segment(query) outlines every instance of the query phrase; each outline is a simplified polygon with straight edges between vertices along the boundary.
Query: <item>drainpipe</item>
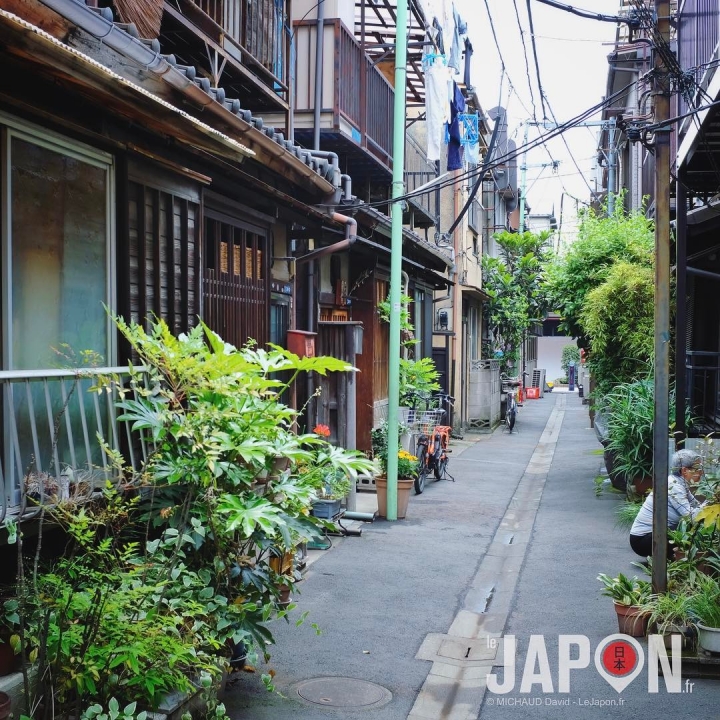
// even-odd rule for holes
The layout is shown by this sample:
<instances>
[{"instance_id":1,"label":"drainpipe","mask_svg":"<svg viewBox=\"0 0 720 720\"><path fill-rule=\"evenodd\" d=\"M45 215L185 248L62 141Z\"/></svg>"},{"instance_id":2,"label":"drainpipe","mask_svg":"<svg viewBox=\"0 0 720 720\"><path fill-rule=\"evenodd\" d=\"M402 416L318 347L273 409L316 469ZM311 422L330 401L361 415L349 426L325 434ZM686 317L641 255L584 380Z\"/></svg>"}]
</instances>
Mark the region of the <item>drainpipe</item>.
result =
<instances>
[{"instance_id":1,"label":"drainpipe","mask_svg":"<svg viewBox=\"0 0 720 720\"><path fill-rule=\"evenodd\" d=\"M348 201L352 201L352 179L350 175L345 174L341 174L341 182L343 191L343 195L342 199Z\"/></svg>"},{"instance_id":2,"label":"drainpipe","mask_svg":"<svg viewBox=\"0 0 720 720\"><path fill-rule=\"evenodd\" d=\"M294 115L295 93L296 68L295 65L295 46L294 35L291 28L286 28L289 36L289 40L287 45L289 57L288 78L288 103L289 107L288 116L288 139L293 145L295 142L295 126Z\"/></svg>"},{"instance_id":3,"label":"drainpipe","mask_svg":"<svg viewBox=\"0 0 720 720\"><path fill-rule=\"evenodd\" d=\"M315 250L296 259L296 266L299 264L308 263L308 300L307 323L308 330L312 330L315 325L314 271L315 261L322 257L348 249L354 244L357 238L357 222L354 218L337 213L332 213L332 219L345 225L345 239L325 247ZM308 373L307 384L307 395L310 400L313 396L314 390L312 373ZM353 414L353 425L356 419ZM313 412L309 408L308 413Z\"/></svg>"},{"instance_id":4,"label":"drainpipe","mask_svg":"<svg viewBox=\"0 0 720 720\"><path fill-rule=\"evenodd\" d=\"M325 3L320 1L317 5L316 43L315 94L313 147L316 151L320 149L320 125L322 105L323 66L324 34Z\"/></svg>"},{"instance_id":5,"label":"drainpipe","mask_svg":"<svg viewBox=\"0 0 720 720\"><path fill-rule=\"evenodd\" d=\"M339 160L338 156L335 152L313 149L311 150L303 150L302 153L307 156L321 158L329 161L329 165L333 175L332 181L328 178L336 187L340 186L342 176L339 165Z\"/></svg>"},{"instance_id":6,"label":"drainpipe","mask_svg":"<svg viewBox=\"0 0 720 720\"><path fill-rule=\"evenodd\" d=\"M357 238L357 222L354 218L337 213L332 213L332 219L337 222L345 224L345 239L325 247L313 251L297 258L296 261L299 264L310 262L325 256L349 249L355 242Z\"/></svg>"},{"instance_id":7,"label":"drainpipe","mask_svg":"<svg viewBox=\"0 0 720 720\"><path fill-rule=\"evenodd\" d=\"M406 271L402 270L401 275L403 279L403 295L408 296L409 294L409 276ZM403 359L408 359L408 347L401 343L401 350Z\"/></svg>"}]
</instances>

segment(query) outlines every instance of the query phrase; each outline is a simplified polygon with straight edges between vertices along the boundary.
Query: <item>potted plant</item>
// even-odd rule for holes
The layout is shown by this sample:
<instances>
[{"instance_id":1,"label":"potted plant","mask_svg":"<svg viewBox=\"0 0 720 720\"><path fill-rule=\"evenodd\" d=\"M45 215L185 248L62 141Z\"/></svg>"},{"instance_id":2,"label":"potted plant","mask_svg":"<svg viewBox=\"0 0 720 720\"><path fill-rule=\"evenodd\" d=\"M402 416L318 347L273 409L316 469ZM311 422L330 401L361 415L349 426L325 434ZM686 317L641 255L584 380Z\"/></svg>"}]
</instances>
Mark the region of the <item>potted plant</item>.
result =
<instances>
[{"instance_id":1,"label":"potted plant","mask_svg":"<svg viewBox=\"0 0 720 720\"><path fill-rule=\"evenodd\" d=\"M345 472L331 467L324 472L322 479L322 485L312 503L312 514L316 517L330 519L335 517L340 510L342 501L350 491L351 485L351 481L349 477Z\"/></svg>"},{"instance_id":2,"label":"potted plant","mask_svg":"<svg viewBox=\"0 0 720 720\"><path fill-rule=\"evenodd\" d=\"M706 576L700 579L690 600L690 606L698 633L698 643L699 647L709 652L720 653L720 586L716 579Z\"/></svg>"},{"instance_id":3,"label":"potted plant","mask_svg":"<svg viewBox=\"0 0 720 720\"><path fill-rule=\"evenodd\" d=\"M613 600L618 622L619 632L634 637L643 637L647 632L649 613L642 609L642 604L649 598L651 591L651 584L647 581L641 580L636 577L629 578L620 572L614 579L603 573L600 573L597 578L603 585L602 594Z\"/></svg>"},{"instance_id":4,"label":"potted plant","mask_svg":"<svg viewBox=\"0 0 720 720\"><path fill-rule=\"evenodd\" d=\"M671 635L678 634L682 636L684 646L689 644L693 635L692 628L692 609L691 605L692 597L681 587L678 591L653 594L639 604L639 608L642 612L647 613L647 621L648 627L657 633L663 635L666 647L671 647Z\"/></svg>"},{"instance_id":5,"label":"potted plant","mask_svg":"<svg viewBox=\"0 0 720 720\"><path fill-rule=\"evenodd\" d=\"M426 357L415 360L400 358L399 389L400 405L414 407L419 399L428 399L442 388L439 383L439 373L432 358Z\"/></svg>"},{"instance_id":6,"label":"potted plant","mask_svg":"<svg viewBox=\"0 0 720 720\"><path fill-rule=\"evenodd\" d=\"M380 427L373 430L371 435L372 439L373 455L375 461L378 465L379 473L375 479L378 504L378 513L380 517L387 517L387 489L388 427L387 422L383 422ZM397 519L405 518L411 490L414 484L414 480L417 469L417 458L404 449L399 449L398 454L397 507Z\"/></svg>"}]
</instances>

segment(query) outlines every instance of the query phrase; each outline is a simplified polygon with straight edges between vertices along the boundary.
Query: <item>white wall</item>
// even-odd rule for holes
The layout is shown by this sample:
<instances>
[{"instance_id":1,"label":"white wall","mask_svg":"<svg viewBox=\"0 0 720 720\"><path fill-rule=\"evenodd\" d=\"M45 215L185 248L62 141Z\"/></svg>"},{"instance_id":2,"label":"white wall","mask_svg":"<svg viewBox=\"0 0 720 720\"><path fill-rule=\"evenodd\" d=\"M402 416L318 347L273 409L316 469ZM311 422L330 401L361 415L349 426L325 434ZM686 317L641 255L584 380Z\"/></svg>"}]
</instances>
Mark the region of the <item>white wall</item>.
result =
<instances>
[{"instance_id":1,"label":"white wall","mask_svg":"<svg viewBox=\"0 0 720 720\"><path fill-rule=\"evenodd\" d=\"M553 336L551 337L542 337L538 338L538 351L537 368L546 368L546 381L550 381L555 382L556 379L565 376L561 366L562 351L565 346L570 345L575 345L575 341L571 338L566 336Z\"/></svg>"},{"instance_id":2,"label":"white wall","mask_svg":"<svg viewBox=\"0 0 720 720\"><path fill-rule=\"evenodd\" d=\"M355 19L355 9L353 0L325 0L325 19L340 18L347 27L353 32ZM294 0L292 7L292 19L295 20L302 18L306 20L317 20L317 7L319 3L314 0Z\"/></svg>"}]
</instances>

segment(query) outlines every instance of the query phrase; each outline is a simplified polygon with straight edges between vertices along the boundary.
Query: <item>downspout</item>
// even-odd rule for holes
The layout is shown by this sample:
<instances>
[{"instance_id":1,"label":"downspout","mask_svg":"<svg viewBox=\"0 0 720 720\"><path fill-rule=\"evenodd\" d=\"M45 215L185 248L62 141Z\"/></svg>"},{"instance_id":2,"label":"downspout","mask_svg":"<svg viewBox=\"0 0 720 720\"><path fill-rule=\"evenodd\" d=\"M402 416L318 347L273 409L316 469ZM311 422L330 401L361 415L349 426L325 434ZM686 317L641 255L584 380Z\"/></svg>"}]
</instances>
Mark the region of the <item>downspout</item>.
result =
<instances>
[{"instance_id":1,"label":"downspout","mask_svg":"<svg viewBox=\"0 0 720 720\"><path fill-rule=\"evenodd\" d=\"M315 250L296 259L296 266L308 262L308 297L307 328L311 331L315 326L314 267L316 259L348 249L354 244L357 238L357 222L354 218L337 213L332 213L332 219L337 222L345 224L345 238L328 246ZM312 373L308 373L307 384L307 392L308 400L312 399L314 394L314 382ZM313 417L313 409L308 406L308 412L314 423L317 417Z\"/></svg>"},{"instance_id":2,"label":"downspout","mask_svg":"<svg viewBox=\"0 0 720 720\"><path fill-rule=\"evenodd\" d=\"M345 239L325 247L313 251L297 258L296 262L300 264L313 261L316 259L348 249L354 244L357 238L357 221L352 217L343 215L339 213L332 213L332 219L337 222L345 224Z\"/></svg>"},{"instance_id":3,"label":"downspout","mask_svg":"<svg viewBox=\"0 0 720 720\"><path fill-rule=\"evenodd\" d=\"M402 270L401 275L403 279L403 295L408 297L409 293L409 276L406 271ZM401 343L401 350L403 358L407 360L408 356L409 349L405 344Z\"/></svg>"},{"instance_id":4,"label":"downspout","mask_svg":"<svg viewBox=\"0 0 720 720\"><path fill-rule=\"evenodd\" d=\"M352 179L350 175L345 174L341 174L341 181L343 192L343 200L350 201L352 200Z\"/></svg>"},{"instance_id":5,"label":"downspout","mask_svg":"<svg viewBox=\"0 0 720 720\"><path fill-rule=\"evenodd\" d=\"M323 64L325 3L320 1L317 6L316 43L315 92L314 117L314 124L313 147L316 151L320 149L320 125L322 105L323 87Z\"/></svg>"}]
</instances>

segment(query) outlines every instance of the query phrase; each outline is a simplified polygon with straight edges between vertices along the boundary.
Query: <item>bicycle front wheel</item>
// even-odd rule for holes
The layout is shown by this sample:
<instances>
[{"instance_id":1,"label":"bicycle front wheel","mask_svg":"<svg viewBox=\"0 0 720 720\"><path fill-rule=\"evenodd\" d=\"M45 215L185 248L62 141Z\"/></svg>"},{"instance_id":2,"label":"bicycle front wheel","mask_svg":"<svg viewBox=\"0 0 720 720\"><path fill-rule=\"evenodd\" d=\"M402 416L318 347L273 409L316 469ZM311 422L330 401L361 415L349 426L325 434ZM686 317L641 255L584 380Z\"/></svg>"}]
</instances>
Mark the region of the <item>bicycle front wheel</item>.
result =
<instances>
[{"instance_id":1,"label":"bicycle front wheel","mask_svg":"<svg viewBox=\"0 0 720 720\"><path fill-rule=\"evenodd\" d=\"M428 470L427 465L427 448L423 445L418 453L418 461L417 474L414 483L415 494L422 494L425 486L425 482Z\"/></svg>"},{"instance_id":2,"label":"bicycle front wheel","mask_svg":"<svg viewBox=\"0 0 720 720\"><path fill-rule=\"evenodd\" d=\"M506 422L509 430L511 433L515 425L516 419L516 411L513 407L506 415Z\"/></svg>"}]
</instances>

